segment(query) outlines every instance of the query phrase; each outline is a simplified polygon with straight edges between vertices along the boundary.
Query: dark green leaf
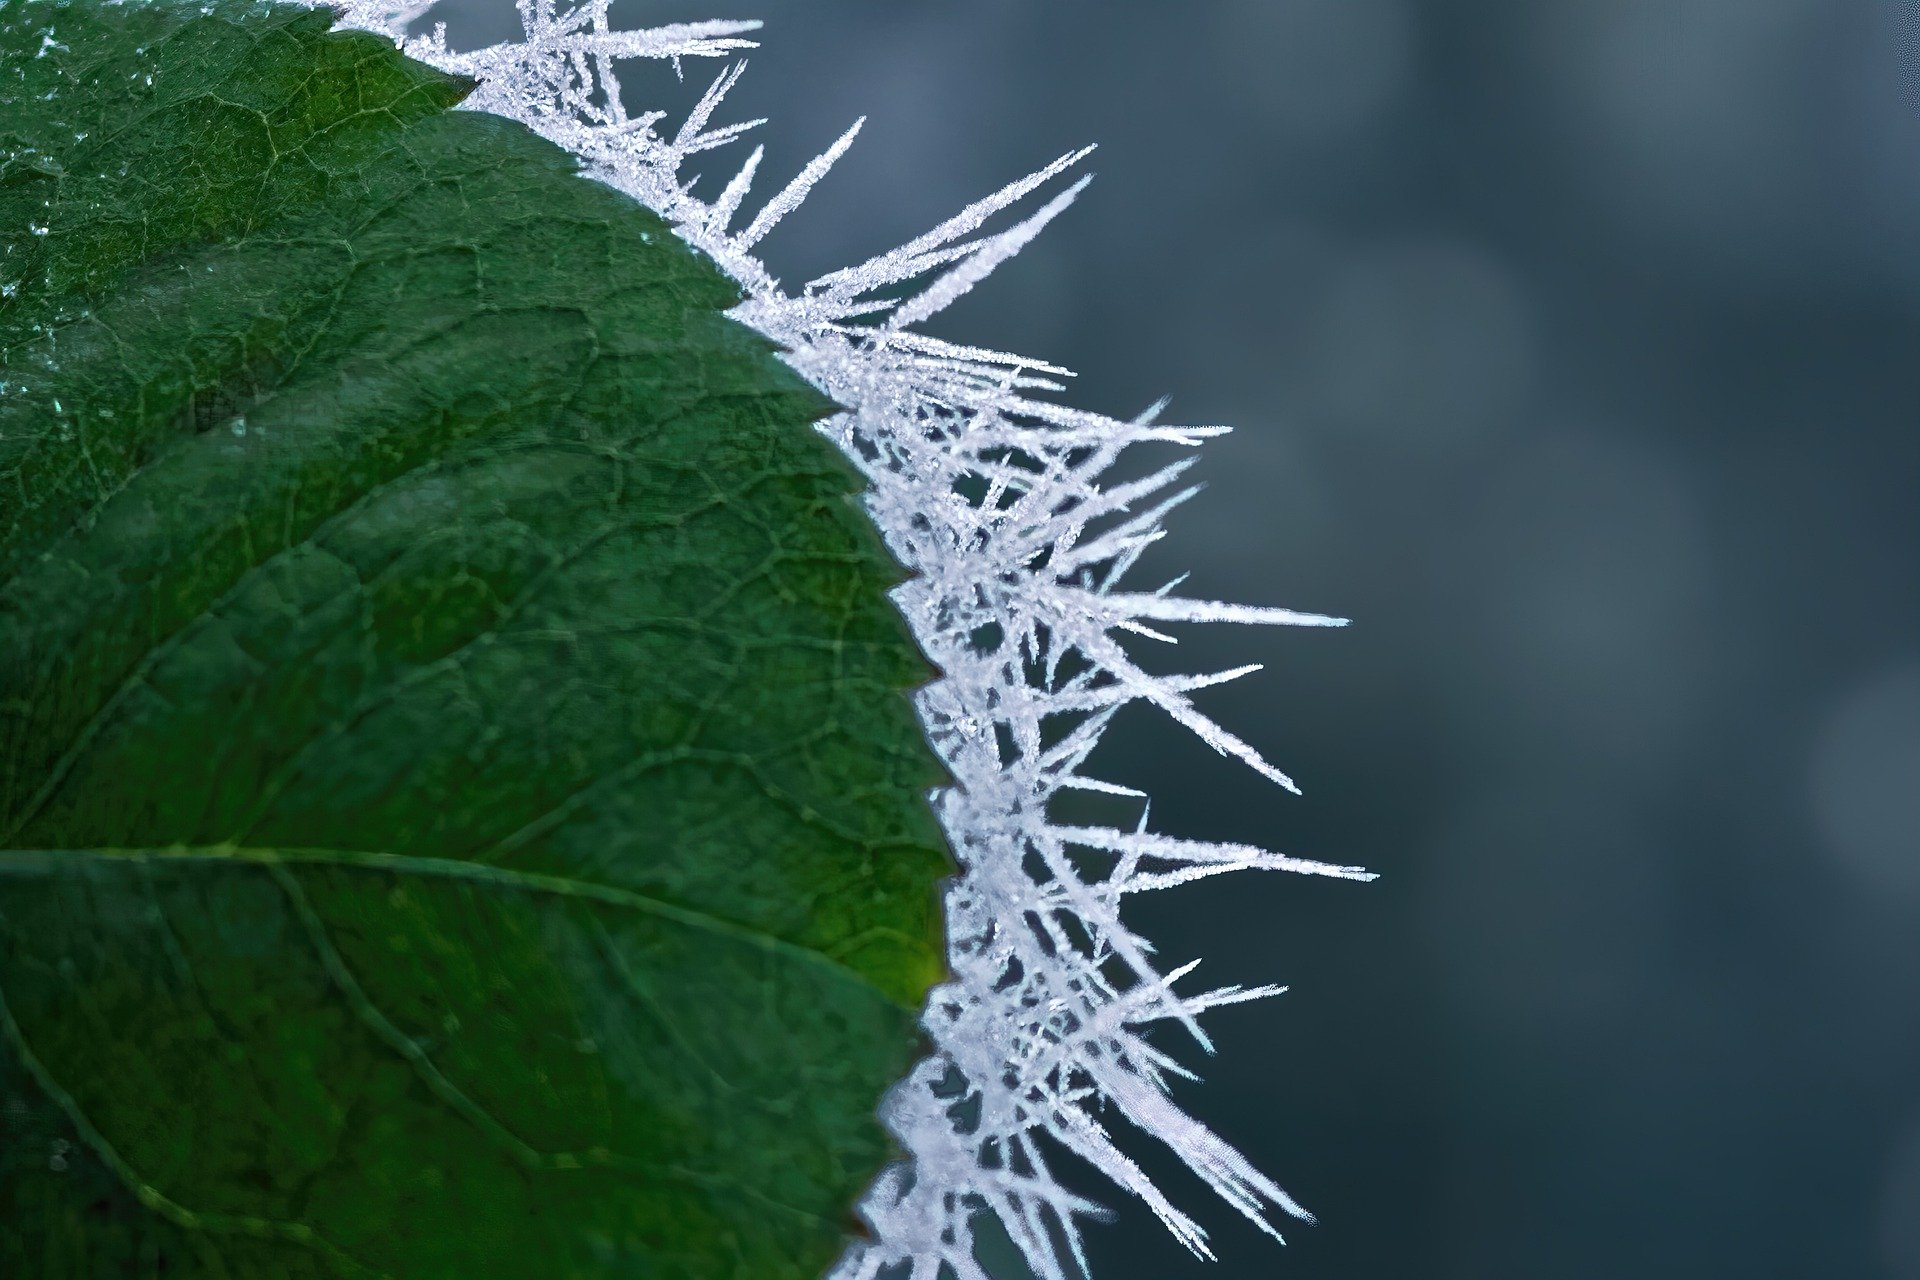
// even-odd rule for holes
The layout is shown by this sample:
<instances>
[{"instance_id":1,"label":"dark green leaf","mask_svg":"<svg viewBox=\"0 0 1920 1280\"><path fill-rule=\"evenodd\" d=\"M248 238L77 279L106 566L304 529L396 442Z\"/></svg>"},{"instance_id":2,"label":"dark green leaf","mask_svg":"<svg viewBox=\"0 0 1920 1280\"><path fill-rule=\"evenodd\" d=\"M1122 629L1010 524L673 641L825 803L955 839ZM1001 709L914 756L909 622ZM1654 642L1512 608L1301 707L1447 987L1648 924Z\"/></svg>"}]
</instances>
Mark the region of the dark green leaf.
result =
<instances>
[{"instance_id":1,"label":"dark green leaf","mask_svg":"<svg viewBox=\"0 0 1920 1280\"><path fill-rule=\"evenodd\" d=\"M513 123L450 109L464 89L365 35L329 33L325 14L285 7L0 3L0 890L0 1275L14 1277L805 1279L839 1249L852 1200L886 1154L874 1105L913 1054L915 1008L939 969L935 885L947 866L923 796L937 774L902 693L927 673L882 593L896 575L852 502L853 475L810 425L827 407L724 311L737 294L660 223Z\"/></svg>"}]
</instances>

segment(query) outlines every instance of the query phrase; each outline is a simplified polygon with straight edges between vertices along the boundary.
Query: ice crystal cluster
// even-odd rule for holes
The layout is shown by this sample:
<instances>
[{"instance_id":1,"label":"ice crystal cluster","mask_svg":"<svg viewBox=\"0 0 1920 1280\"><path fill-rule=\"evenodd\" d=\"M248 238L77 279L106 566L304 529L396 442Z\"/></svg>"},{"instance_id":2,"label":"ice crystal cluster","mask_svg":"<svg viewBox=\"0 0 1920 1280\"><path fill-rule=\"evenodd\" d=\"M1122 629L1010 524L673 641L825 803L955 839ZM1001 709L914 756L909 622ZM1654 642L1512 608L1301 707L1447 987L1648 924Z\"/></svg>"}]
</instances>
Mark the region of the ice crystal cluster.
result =
<instances>
[{"instance_id":1,"label":"ice crystal cluster","mask_svg":"<svg viewBox=\"0 0 1920 1280\"><path fill-rule=\"evenodd\" d=\"M754 254L853 142L858 123L749 216L745 212L763 153L757 148L708 196L688 164L762 122L714 125L714 115L745 64L729 64L682 122L628 111L615 68L622 60L726 57L749 47L757 22L723 21L616 30L603 0L563 8L549 0L520 0L522 38L471 52L450 49L443 26L415 33L434 0L345 0L343 23L392 36L411 56L479 82L463 106L513 118L576 155L586 173L649 206L743 286L735 317L781 346L789 363L845 409L820 425L870 482L864 501L896 558L913 573L896 600L943 677L918 695L922 722L955 781L933 798L961 869L946 898L951 978L932 991L923 1019L933 1050L886 1098L881 1113L907 1158L883 1173L860 1207L873 1233L848 1250L832 1280L987 1280L972 1247L980 1214L996 1215L1037 1276L1057 1280L1085 1270L1079 1223L1099 1208L1066 1188L1051 1163L1067 1151L1146 1203L1190 1250L1207 1256L1206 1236L1112 1139L1118 1119L1164 1143L1223 1199L1272 1234L1271 1212L1308 1215L1232 1147L1172 1104L1166 1084L1183 1069L1142 1035L1151 1024L1176 1021L1210 1049L1195 1017L1211 1007L1273 994L1276 988L1175 992L1191 964L1162 973L1121 914L1128 896L1242 868L1366 878L1365 873L1237 845L1176 839L1146 830L1144 795L1091 777L1086 760L1119 709L1143 701L1286 788L1293 784L1246 743L1198 712L1188 695L1256 669L1176 676L1149 674L1128 655L1123 635L1165 640L1163 623L1218 622L1328 626L1340 619L1122 589L1120 582L1190 490L1175 487L1185 461L1127 482L1108 478L1122 452L1147 443L1190 447L1223 428L1158 426L1155 410L1128 422L1066 407L1054 398L1068 372L1035 359L951 343L913 331L1029 243L1085 187L1084 177L1016 220L1001 217L1082 160L1076 152L970 206L911 242L788 292ZM1144 814L1134 829L1063 825L1052 801L1069 788L1133 797Z\"/></svg>"}]
</instances>

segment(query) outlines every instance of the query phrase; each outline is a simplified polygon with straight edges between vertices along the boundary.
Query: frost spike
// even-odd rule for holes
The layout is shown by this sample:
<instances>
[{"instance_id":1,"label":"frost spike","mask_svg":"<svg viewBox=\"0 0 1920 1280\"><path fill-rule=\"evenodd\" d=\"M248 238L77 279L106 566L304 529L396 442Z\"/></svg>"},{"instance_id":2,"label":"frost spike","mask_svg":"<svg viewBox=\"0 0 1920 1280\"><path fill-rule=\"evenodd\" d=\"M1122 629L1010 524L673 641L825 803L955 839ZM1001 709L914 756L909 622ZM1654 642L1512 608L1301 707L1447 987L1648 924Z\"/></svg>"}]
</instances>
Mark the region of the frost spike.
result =
<instances>
[{"instance_id":1,"label":"frost spike","mask_svg":"<svg viewBox=\"0 0 1920 1280\"><path fill-rule=\"evenodd\" d=\"M1234 605L1217 602L1124 593L1109 593L1102 598L1130 616L1182 622L1234 622L1251 624L1320 627L1343 627L1349 625L1349 619L1278 608Z\"/></svg>"},{"instance_id":2,"label":"frost spike","mask_svg":"<svg viewBox=\"0 0 1920 1280\"><path fill-rule=\"evenodd\" d=\"M866 281L889 278L888 274L900 263L973 231L988 218L1015 203L1029 193L1091 154L1095 148L1088 146L1061 156L1048 165L970 205L926 233L893 250L855 266L830 273L808 283L808 291L871 287Z\"/></svg>"},{"instance_id":3,"label":"frost spike","mask_svg":"<svg viewBox=\"0 0 1920 1280\"><path fill-rule=\"evenodd\" d=\"M1010 259L1035 238L1046 225L1073 203L1092 179L1088 174L1022 222L979 246L957 267L921 294L900 306L888 320L889 328L903 328L931 317L969 291L1000 265Z\"/></svg>"},{"instance_id":4,"label":"frost spike","mask_svg":"<svg viewBox=\"0 0 1920 1280\"><path fill-rule=\"evenodd\" d=\"M735 239L736 246L742 250L749 249L767 234L781 219L800 205L815 184L823 178L850 146L865 122L864 116L854 122L827 150L811 160L791 182L776 195Z\"/></svg>"},{"instance_id":5,"label":"frost spike","mask_svg":"<svg viewBox=\"0 0 1920 1280\"><path fill-rule=\"evenodd\" d=\"M1152 857L1198 865L1226 860L1271 863L1277 869L1346 879L1371 880L1378 877L1364 869L1278 855L1252 846L1219 842L1202 842L1142 833L1130 833L1095 827L1053 827L1053 831L1069 842L1112 852L1136 851Z\"/></svg>"},{"instance_id":6,"label":"frost spike","mask_svg":"<svg viewBox=\"0 0 1920 1280\"><path fill-rule=\"evenodd\" d=\"M755 174L764 154L764 147L756 146L742 167L730 181L714 204L706 228L713 234L723 234L733 219L750 188Z\"/></svg>"}]
</instances>

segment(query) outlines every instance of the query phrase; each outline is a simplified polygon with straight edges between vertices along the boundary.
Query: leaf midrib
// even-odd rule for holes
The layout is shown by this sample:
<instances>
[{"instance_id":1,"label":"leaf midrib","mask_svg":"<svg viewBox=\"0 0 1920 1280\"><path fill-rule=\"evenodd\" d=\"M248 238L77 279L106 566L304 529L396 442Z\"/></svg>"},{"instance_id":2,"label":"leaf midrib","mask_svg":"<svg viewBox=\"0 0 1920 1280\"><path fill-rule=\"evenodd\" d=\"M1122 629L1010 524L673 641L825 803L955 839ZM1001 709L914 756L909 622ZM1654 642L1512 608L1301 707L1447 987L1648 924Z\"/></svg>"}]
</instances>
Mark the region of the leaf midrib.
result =
<instances>
[{"instance_id":1,"label":"leaf midrib","mask_svg":"<svg viewBox=\"0 0 1920 1280\"><path fill-rule=\"evenodd\" d=\"M572 877L449 858L332 848L283 848L222 844L137 848L0 850L0 875L49 875L66 869L76 857L163 863L244 863L270 868L326 866L458 880L524 892L579 899L650 914L703 932L751 944L807 964L823 967L877 994L892 1007L914 1011L861 972L828 953L727 918L631 890Z\"/></svg>"}]
</instances>

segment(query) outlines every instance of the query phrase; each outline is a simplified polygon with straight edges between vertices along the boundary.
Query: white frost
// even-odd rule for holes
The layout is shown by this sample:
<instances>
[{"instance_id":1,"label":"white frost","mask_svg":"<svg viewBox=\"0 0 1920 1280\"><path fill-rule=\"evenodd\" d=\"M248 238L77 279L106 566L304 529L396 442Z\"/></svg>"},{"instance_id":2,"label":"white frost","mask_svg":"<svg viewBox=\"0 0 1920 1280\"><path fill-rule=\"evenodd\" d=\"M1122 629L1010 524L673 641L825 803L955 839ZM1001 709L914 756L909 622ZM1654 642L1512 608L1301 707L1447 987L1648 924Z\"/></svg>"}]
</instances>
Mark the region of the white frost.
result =
<instances>
[{"instance_id":1,"label":"white frost","mask_svg":"<svg viewBox=\"0 0 1920 1280\"><path fill-rule=\"evenodd\" d=\"M1142 1036L1150 1024L1174 1020L1211 1050L1195 1019L1204 1009L1276 993L1278 988L1175 992L1193 964L1158 973L1150 945L1121 920L1125 897L1236 869L1283 870L1366 880L1367 873L1236 845L1183 840L1147 832L1142 794L1087 775L1085 762L1115 713L1133 701L1156 706L1215 748L1291 789L1287 776L1193 706L1189 693L1257 668L1200 675L1149 675L1117 639L1124 633L1167 641L1163 624L1210 621L1335 627L1336 618L1117 588L1189 489L1174 489L1184 463L1125 484L1101 481L1123 452L1142 443L1193 447L1224 428L1158 426L1158 408L1127 422L1057 404L1066 370L1011 354L953 344L910 330L957 299L1025 245L1082 191L1085 177L1000 231L987 224L1083 159L1079 151L979 201L910 243L786 292L751 251L824 177L858 132L858 122L736 230L762 156L757 148L711 200L694 194L685 163L761 122L714 126L711 119L745 64L729 65L676 130L666 131L663 113L627 114L615 61L723 56L748 47L757 23L722 21L616 31L604 0L563 8L548 0L520 0L523 39L469 52L450 50L443 30L407 35L434 0L345 0L343 23L392 36L414 57L480 81L463 106L510 116L577 155L587 173L651 207L744 287L735 317L782 346L791 365L847 410L820 424L870 481L865 503L895 556L915 574L895 595L920 642L945 675L917 699L929 739L956 779L933 799L962 871L946 895L951 979L932 991L923 1020L935 1050L886 1097L882 1117L909 1157L883 1173L860 1207L874 1234L848 1250L832 1280L988 1280L973 1256L973 1226L982 1211L996 1215L1037 1276L1054 1280L1085 1271L1079 1221L1101 1210L1067 1190L1051 1168L1040 1135L1144 1201L1189 1250L1210 1257L1205 1235L1112 1140L1118 1118L1165 1144L1224 1200L1272 1235L1271 1210L1308 1217L1284 1191L1168 1099L1167 1079L1190 1074ZM1137 830L1062 825L1052 814L1052 797L1068 788L1140 798L1144 813Z\"/></svg>"}]
</instances>

